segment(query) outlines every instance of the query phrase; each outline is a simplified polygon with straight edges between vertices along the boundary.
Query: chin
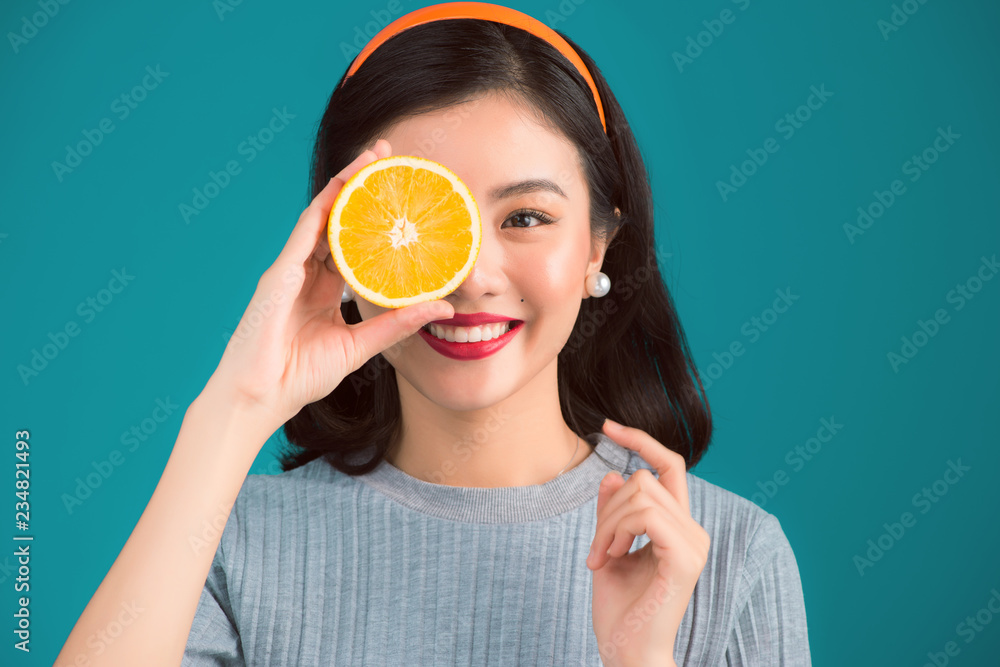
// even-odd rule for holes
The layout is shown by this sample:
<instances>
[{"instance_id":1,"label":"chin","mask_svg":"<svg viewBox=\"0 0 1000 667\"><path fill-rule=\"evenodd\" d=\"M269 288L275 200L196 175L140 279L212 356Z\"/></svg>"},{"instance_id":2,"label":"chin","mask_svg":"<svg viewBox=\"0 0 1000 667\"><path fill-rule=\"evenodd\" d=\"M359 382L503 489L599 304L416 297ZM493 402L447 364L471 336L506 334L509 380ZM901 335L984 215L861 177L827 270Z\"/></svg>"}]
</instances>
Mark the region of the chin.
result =
<instances>
[{"instance_id":1,"label":"chin","mask_svg":"<svg viewBox=\"0 0 1000 667\"><path fill-rule=\"evenodd\" d=\"M489 378L486 372L480 373L473 372L457 373L452 368L446 369L440 366L420 375L417 381L407 380L417 391L434 404L451 411L464 412L490 408L510 396L516 388L511 380L518 376L506 370L503 378Z\"/></svg>"}]
</instances>

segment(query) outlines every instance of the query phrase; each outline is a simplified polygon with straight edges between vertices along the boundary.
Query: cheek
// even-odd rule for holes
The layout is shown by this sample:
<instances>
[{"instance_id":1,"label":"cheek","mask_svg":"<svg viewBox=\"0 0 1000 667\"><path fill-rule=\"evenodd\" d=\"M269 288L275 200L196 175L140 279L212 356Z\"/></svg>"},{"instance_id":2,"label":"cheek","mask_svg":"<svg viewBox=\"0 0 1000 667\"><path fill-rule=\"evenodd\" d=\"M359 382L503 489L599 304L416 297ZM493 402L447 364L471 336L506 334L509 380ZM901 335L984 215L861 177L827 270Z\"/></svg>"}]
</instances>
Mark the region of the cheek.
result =
<instances>
[{"instance_id":1,"label":"cheek","mask_svg":"<svg viewBox=\"0 0 1000 667\"><path fill-rule=\"evenodd\" d=\"M543 292L564 297L567 292L573 292L583 283L583 272L586 265L586 250L575 240L566 239L565 241L542 245L521 257L519 275L530 277L527 281L536 290L544 287Z\"/></svg>"},{"instance_id":2,"label":"cheek","mask_svg":"<svg viewBox=\"0 0 1000 667\"><path fill-rule=\"evenodd\" d=\"M574 300L580 297L584 278L582 274L586 259L571 243L546 244L519 256L515 275L519 276L517 290L525 301L538 316L546 312L575 310L579 304L574 304Z\"/></svg>"}]
</instances>

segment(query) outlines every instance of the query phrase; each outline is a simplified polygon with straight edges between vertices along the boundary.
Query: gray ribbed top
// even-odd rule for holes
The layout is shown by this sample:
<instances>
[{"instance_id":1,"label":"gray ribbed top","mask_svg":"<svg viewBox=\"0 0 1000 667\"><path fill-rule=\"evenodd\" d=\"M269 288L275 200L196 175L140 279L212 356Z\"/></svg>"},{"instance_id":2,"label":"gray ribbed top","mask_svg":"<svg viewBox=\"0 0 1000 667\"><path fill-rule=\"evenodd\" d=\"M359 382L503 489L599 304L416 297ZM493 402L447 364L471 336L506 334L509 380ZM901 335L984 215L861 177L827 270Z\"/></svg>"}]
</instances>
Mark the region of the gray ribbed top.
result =
<instances>
[{"instance_id":1,"label":"gray ribbed top","mask_svg":"<svg viewBox=\"0 0 1000 667\"><path fill-rule=\"evenodd\" d=\"M598 432L585 437L596 449L581 463L542 485L469 489L419 481L385 461L365 476L342 475L321 458L279 475L248 475L230 515L198 605L182 665L602 665L592 623L592 574L585 562L595 530L598 483L609 470L617 470L627 478L639 467L651 468L641 457ZM689 473L687 479L692 516L713 538L709 556L674 641L677 665L811 665L804 600L795 556L776 518L749 501ZM633 552L649 542L644 534L634 541Z\"/></svg>"},{"instance_id":2,"label":"gray ribbed top","mask_svg":"<svg viewBox=\"0 0 1000 667\"><path fill-rule=\"evenodd\" d=\"M596 499L599 482L611 469L625 473L631 452L619 446L602 434L593 434L585 438L590 445L597 443L593 452L581 463L544 484L515 487L475 488L440 485L415 478L385 461L374 470L358 479L404 506L439 518L465 522L484 523L513 523L542 520L575 509L592 498Z\"/></svg>"}]
</instances>

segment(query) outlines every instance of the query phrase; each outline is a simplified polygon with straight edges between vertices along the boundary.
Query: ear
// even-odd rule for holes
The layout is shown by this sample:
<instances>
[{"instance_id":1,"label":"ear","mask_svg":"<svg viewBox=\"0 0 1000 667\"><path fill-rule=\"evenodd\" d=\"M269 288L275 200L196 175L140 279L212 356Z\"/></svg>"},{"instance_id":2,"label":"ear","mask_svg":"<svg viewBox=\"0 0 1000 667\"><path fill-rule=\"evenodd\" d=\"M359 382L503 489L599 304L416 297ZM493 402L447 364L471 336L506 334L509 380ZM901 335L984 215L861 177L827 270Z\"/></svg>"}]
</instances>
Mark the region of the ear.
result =
<instances>
[{"instance_id":1,"label":"ear","mask_svg":"<svg viewBox=\"0 0 1000 667\"><path fill-rule=\"evenodd\" d=\"M611 243L618 232L621 228L620 225L611 232L606 241L591 240L591 253L584 276L585 277L595 272L600 271L603 264L603 260L606 253L607 248ZM582 298L590 298L585 283L582 286Z\"/></svg>"}]
</instances>

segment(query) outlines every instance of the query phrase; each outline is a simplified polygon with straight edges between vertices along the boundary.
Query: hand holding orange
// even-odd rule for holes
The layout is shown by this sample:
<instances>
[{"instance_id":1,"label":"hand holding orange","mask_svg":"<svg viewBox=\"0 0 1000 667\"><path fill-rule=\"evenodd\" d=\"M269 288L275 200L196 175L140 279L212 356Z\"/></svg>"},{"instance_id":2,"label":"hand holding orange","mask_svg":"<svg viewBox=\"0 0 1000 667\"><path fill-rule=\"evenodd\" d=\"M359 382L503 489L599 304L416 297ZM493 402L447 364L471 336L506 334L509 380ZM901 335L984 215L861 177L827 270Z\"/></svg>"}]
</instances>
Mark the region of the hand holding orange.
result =
<instances>
[{"instance_id":1,"label":"hand holding orange","mask_svg":"<svg viewBox=\"0 0 1000 667\"><path fill-rule=\"evenodd\" d=\"M391 145L381 138L343 169L323 187L303 212L274 263L261 275L256 290L208 385L232 405L246 405L249 414L261 415L273 432L307 405L329 395L347 375L362 367L369 359L417 333L429 322L454 316L454 307L441 299L394 308L354 324L345 323L340 300L346 282L333 265L327 234L331 208L344 185L363 168L391 155ZM247 441L255 456L262 443Z\"/></svg>"},{"instance_id":2,"label":"hand holding orange","mask_svg":"<svg viewBox=\"0 0 1000 667\"><path fill-rule=\"evenodd\" d=\"M480 212L472 193L456 174L442 164L421 157L401 155L381 158L364 166L346 182L336 198L330 212L327 231L330 250L338 271L359 297L383 307L398 308L417 303L439 299L455 290L471 272L480 248L482 233Z\"/></svg>"}]
</instances>

